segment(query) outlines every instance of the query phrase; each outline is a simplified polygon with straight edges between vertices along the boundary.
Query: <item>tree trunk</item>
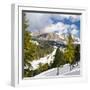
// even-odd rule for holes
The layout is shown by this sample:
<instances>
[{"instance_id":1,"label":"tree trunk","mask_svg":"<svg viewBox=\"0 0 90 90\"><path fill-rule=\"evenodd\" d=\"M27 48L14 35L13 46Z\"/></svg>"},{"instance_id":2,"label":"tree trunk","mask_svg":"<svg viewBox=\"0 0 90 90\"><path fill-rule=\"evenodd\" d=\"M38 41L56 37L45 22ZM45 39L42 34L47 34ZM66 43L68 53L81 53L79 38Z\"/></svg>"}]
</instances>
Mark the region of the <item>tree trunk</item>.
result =
<instances>
[{"instance_id":1,"label":"tree trunk","mask_svg":"<svg viewBox=\"0 0 90 90\"><path fill-rule=\"evenodd\" d=\"M70 72L72 69L72 65L70 63Z\"/></svg>"},{"instance_id":2,"label":"tree trunk","mask_svg":"<svg viewBox=\"0 0 90 90\"><path fill-rule=\"evenodd\" d=\"M77 67L78 65L78 60L77 62Z\"/></svg>"},{"instance_id":3,"label":"tree trunk","mask_svg":"<svg viewBox=\"0 0 90 90\"><path fill-rule=\"evenodd\" d=\"M57 67L57 75L59 75L59 67Z\"/></svg>"}]
</instances>

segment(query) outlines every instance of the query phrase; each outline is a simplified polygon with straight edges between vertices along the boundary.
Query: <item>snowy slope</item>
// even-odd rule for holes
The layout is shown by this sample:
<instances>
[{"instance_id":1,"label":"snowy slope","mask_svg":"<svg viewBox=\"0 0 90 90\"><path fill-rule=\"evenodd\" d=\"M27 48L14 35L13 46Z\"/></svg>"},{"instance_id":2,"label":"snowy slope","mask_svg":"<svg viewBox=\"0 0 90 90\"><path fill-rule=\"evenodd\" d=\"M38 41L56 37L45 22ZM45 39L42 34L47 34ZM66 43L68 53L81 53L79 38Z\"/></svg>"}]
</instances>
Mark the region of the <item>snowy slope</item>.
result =
<instances>
[{"instance_id":1,"label":"snowy slope","mask_svg":"<svg viewBox=\"0 0 90 90\"><path fill-rule=\"evenodd\" d=\"M33 68L33 70L37 69L39 64L41 63L42 64L46 64L46 63L50 64L51 61L53 61L55 53L56 53L56 48L54 48L54 51L50 54L45 57L38 59L40 60L35 60L31 62L31 64Z\"/></svg>"},{"instance_id":2,"label":"snowy slope","mask_svg":"<svg viewBox=\"0 0 90 90\"><path fill-rule=\"evenodd\" d=\"M70 68L69 64L64 65L62 68L59 68L59 76L73 75L80 75L80 66L78 66L74 67L70 72ZM35 76L34 78L38 78L50 76L57 76L57 68L52 68L54 69L51 69L47 71L43 72L40 74Z\"/></svg>"}]
</instances>

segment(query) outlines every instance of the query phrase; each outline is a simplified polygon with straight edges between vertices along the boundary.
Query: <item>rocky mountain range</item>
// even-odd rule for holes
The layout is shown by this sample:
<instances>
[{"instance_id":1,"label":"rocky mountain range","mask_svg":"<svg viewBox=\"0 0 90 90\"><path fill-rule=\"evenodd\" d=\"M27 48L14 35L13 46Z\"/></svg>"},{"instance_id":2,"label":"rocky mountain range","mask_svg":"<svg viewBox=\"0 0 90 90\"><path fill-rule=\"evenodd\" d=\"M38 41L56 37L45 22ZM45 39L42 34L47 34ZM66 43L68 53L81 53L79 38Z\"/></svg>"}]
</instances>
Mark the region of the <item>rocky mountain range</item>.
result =
<instances>
[{"instance_id":1,"label":"rocky mountain range","mask_svg":"<svg viewBox=\"0 0 90 90\"><path fill-rule=\"evenodd\" d=\"M35 33L35 38L39 39L40 40L45 40L53 41L57 41L61 42L59 41L66 43L67 35L68 34L62 34L58 32L54 31L56 32L45 33L39 34L36 35ZM80 43L80 41L79 37L77 37L73 35L72 36L72 37L75 43ZM33 33L33 35L34 35L34 34Z\"/></svg>"}]
</instances>

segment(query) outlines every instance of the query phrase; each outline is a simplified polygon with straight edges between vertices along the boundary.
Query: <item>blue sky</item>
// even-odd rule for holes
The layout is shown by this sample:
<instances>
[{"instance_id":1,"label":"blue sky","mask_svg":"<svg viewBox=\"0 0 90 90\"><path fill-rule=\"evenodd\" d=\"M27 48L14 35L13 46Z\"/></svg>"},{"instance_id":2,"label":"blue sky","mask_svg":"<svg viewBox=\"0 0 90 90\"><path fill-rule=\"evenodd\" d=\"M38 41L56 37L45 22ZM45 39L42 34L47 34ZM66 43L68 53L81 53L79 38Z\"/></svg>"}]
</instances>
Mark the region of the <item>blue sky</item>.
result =
<instances>
[{"instance_id":1,"label":"blue sky","mask_svg":"<svg viewBox=\"0 0 90 90\"><path fill-rule=\"evenodd\" d=\"M69 14L71 15L67 14L56 14L42 13L31 13L27 12L26 15L26 16L29 21L29 29L28 27L29 31L34 32L48 33L51 32L58 31L62 34L67 34L68 33L68 29L71 33L72 34L76 36L80 37L80 15L73 15Z\"/></svg>"}]
</instances>

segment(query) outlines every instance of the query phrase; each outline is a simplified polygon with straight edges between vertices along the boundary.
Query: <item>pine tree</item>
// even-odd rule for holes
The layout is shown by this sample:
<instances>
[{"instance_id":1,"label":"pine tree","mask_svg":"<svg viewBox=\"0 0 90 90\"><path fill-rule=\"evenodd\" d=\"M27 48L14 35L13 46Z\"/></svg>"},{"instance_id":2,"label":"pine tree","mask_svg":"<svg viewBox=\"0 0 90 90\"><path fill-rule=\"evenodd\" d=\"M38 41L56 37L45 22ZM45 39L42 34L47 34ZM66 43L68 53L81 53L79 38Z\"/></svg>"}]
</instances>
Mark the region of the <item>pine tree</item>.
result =
<instances>
[{"instance_id":1,"label":"pine tree","mask_svg":"<svg viewBox=\"0 0 90 90\"><path fill-rule=\"evenodd\" d=\"M32 68L31 64L30 63L35 57L36 45L31 42L30 42L32 38L31 35L30 31L28 31L28 25L29 27L28 22L28 21L26 17L26 15L24 12L23 22L25 23L23 23L24 37L24 66L27 67L28 67L24 74L24 76L31 76L29 74L31 74L28 72L30 72L30 68ZM28 75L27 73L28 73L29 73Z\"/></svg>"},{"instance_id":2,"label":"pine tree","mask_svg":"<svg viewBox=\"0 0 90 90\"><path fill-rule=\"evenodd\" d=\"M75 50L72 37L70 33L67 40L67 45L64 55L65 61L69 63L70 65L70 69L71 71L71 66L74 61L75 54Z\"/></svg>"},{"instance_id":3,"label":"pine tree","mask_svg":"<svg viewBox=\"0 0 90 90\"><path fill-rule=\"evenodd\" d=\"M57 67L57 75L59 75L59 67L64 64L64 61L63 52L59 50L61 49L57 48L55 56L54 61L52 65L52 67Z\"/></svg>"},{"instance_id":4,"label":"pine tree","mask_svg":"<svg viewBox=\"0 0 90 90\"><path fill-rule=\"evenodd\" d=\"M77 64L78 66L78 62L80 61L80 45L77 45L75 48L75 61Z\"/></svg>"}]
</instances>

